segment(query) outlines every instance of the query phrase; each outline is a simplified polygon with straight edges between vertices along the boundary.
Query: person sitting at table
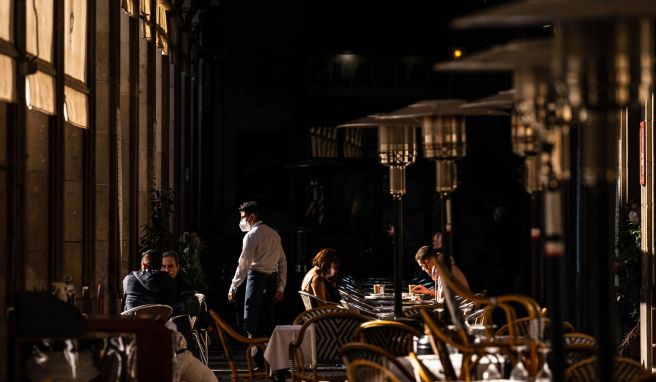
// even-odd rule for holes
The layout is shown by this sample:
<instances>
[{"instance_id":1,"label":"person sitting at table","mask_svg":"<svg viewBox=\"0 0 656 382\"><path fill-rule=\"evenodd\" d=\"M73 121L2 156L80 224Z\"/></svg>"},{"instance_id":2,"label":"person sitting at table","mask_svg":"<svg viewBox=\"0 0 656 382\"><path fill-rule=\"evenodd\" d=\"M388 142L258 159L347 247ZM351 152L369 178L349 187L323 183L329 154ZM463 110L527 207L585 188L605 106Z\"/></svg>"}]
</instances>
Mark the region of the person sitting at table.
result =
<instances>
[{"instance_id":1,"label":"person sitting at table","mask_svg":"<svg viewBox=\"0 0 656 382\"><path fill-rule=\"evenodd\" d=\"M317 306L327 305L324 301L328 301L329 297L328 291L333 285L333 279L336 273L338 266L338 259L336 251L331 248L326 248L319 251L312 261L313 268L306 274L302 282L301 289L318 297Z\"/></svg>"},{"instance_id":2,"label":"person sitting at table","mask_svg":"<svg viewBox=\"0 0 656 382\"><path fill-rule=\"evenodd\" d=\"M418 285L413 288L413 293L424 294L435 297L438 302L443 301L444 297L442 292L443 286L436 268L433 265L431 260L439 255L439 252L428 246L423 246L416 252L415 259L420 267L435 281L435 289L430 289L423 285ZM462 271L456 266L452 257L451 260L451 272L455 280L463 286L465 290L469 290L469 286L466 278Z\"/></svg>"},{"instance_id":3,"label":"person sitting at table","mask_svg":"<svg viewBox=\"0 0 656 382\"><path fill-rule=\"evenodd\" d=\"M183 315L183 317L174 320L178 330L185 338L187 343L188 348L195 357L200 358L200 350L193 336L190 322L188 316L193 316L198 317L200 313L200 303L196 295L196 291L185 281L179 265L178 256L175 251L167 251L162 256L162 264L161 271L166 272L174 280L176 287L176 298L173 305L173 317Z\"/></svg>"},{"instance_id":4,"label":"person sitting at table","mask_svg":"<svg viewBox=\"0 0 656 382\"><path fill-rule=\"evenodd\" d=\"M180 266L177 253L174 251L167 251L162 256L162 265L161 270L167 273L174 280L176 287L176 297L173 309L173 315L188 314L192 316L198 316L200 309L200 304L195 291L185 280L182 272Z\"/></svg>"},{"instance_id":5,"label":"person sitting at table","mask_svg":"<svg viewBox=\"0 0 656 382\"><path fill-rule=\"evenodd\" d=\"M155 250L148 250L142 253L141 264L141 270L132 272L123 279L123 285L124 297L123 301L124 307L124 311L140 306L150 304L160 304L173 306L175 298L175 285L173 280L164 272L160 271L162 259L161 254Z\"/></svg>"}]
</instances>

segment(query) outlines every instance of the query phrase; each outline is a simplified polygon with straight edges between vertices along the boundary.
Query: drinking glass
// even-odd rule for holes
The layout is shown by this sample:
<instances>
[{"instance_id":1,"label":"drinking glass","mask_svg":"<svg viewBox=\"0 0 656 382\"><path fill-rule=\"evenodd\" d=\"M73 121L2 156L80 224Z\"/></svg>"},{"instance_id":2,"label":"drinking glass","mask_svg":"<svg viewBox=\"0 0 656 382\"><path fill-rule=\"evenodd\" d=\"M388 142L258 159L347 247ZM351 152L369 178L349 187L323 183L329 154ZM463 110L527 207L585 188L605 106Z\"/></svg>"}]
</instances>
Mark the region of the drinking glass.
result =
<instances>
[{"instance_id":1,"label":"drinking glass","mask_svg":"<svg viewBox=\"0 0 656 382\"><path fill-rule=\"evenodd\" d=\"M517 351L517 361L511 371L509 379L519 381L529 381L530 376L528 372L524 366L522 360L522 352L526 350L528 346L521 345L523 346L514 346L513 349Z\"/></svg>"},{"instance_id":2,"label":"drinking glass","mask_svg":"<svg viewBox=\"0 0 656 382\"><path fill-rule=\"evenodd\" d=\"M499 349L496 347L490 347L486 349L489 353L482 357L487 358L489 363L486 369L482 374L482 379L487 381L492 380L501 379L503 377L497 366L499 359L498 361L497 353Z\"/></svg>"},{"instance_id":3,"label":"drinking glass","mask_svg":"<svg viewBox=\"0 0 656 382\"><path fill-rule=\"evenodd\" d=\"M474 337L474 343L477 344L494 342L494 333L497 326L493 324L489 325L481 324L470 324L467 329L470 334Z\"/></svg>"},{"instance_id":4,"label":"drinking glass","mask_svg":"<svg viewBox=\"0 0 656 382\"><path fill-rule=\"evenodd\" d=\"M538 350L543 356L543 365L541 369L536 376L535 382L552 382L553 378L552 374L548 365L548 354L551 350L547 347L542 347Z\"/></svg>"}]
</instances>

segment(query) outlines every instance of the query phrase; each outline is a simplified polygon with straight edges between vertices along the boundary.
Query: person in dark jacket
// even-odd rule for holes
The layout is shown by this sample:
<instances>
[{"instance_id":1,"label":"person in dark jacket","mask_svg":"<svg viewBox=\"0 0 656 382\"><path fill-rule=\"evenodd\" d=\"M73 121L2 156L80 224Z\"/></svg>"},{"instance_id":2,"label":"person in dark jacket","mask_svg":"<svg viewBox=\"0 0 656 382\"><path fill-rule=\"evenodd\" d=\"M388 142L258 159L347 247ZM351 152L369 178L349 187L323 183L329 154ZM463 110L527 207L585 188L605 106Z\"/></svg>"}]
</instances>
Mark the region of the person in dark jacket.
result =
<instances>
[{"instance_id":1,"label":"person in dark jacket","mask_svg":"<svg viewBox=\"0 0 656 382\"><path fill-rule=\"evenodd\" d=\"M198 317L201 309L199 300L196 295L196 291L185 281L181 271L177 253L174 251L167 251L162 256L162 264L161 271L166 273L174 280L176 288L176 296L173 307L173 320L179 332L184 336L187 343L187 348L195 357L200 359L200 349L196 340L193 335L193 331L189 317L192 316Z\"/></svg>"},{"instance_id":2,"label":"person in dark jacket","mask_svg":"<svg viewBox=\"0 0 656 382\"><path fill-rule=\"evenodd\" d=\"M187 314L193 316L198 316L200 311L200 304L195 291L185 280L181 271L177 253L174 251L167 251L162 256L162 265L161 270L167 273L175 281L176 289L176 296L173 308L173 315Z\"/></svg>"},{"instance_id":3,"label":"person in dark jacket","mask_svg":"<svg viewBox=\"0 0 656 382\"><path fill-rule=\"evenodd\" d=\"M153 250L149 250L142 253L141 266L141 270L132 272L125 277L123 281L124 299L124 311L140 306L150 304L160 304L173 306L176 296L175 283L166 273L160 271L161 265L161 254L157 251Z\"/></svg>"}]
</instances>

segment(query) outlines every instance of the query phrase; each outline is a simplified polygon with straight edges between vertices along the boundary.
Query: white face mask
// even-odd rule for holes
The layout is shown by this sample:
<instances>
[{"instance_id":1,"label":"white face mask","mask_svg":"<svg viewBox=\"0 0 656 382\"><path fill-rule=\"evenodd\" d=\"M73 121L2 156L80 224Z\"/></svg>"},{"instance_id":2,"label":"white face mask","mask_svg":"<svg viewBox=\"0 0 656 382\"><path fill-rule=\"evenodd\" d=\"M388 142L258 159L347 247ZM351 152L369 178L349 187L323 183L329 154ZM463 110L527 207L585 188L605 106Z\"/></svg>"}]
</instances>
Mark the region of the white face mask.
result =
<instances>
[{"instance_id":1,"label":"white face mask","mask_svg":"<svg viewBox=\"0 0 656 382\"><path fill-rule=\"evenodd\" d=\"M246 218L242 218L239 223L239 227L242 232L247 232L250 230L251 226L246 220Z\"/></svg>"}]
</instances>

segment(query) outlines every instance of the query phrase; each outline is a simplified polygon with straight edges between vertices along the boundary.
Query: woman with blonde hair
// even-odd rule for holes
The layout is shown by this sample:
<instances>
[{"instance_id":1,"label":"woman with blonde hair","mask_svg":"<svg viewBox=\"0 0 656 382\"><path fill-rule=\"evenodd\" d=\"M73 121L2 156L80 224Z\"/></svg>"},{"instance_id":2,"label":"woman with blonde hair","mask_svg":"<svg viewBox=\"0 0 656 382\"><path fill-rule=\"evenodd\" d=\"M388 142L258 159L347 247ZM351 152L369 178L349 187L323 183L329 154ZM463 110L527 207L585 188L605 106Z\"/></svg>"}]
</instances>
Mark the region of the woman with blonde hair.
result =
<instances>
[{"instance_id":1,"label":"woman with blonde hair","mask_svg":"<svg viewBox=\"0 0 656 382\"><path fill-rule=\"evenodd\" d=\"M336 251L331 248L324 248L319 251L312 261L313 268L306 274L302 282L301 289L318 297L320 300L317 301L318 306L325 305L321 300L325 301L328 300L328 284L333 285L332 279L336 274L339 263Z\"/></svg>"}]
</instances>

